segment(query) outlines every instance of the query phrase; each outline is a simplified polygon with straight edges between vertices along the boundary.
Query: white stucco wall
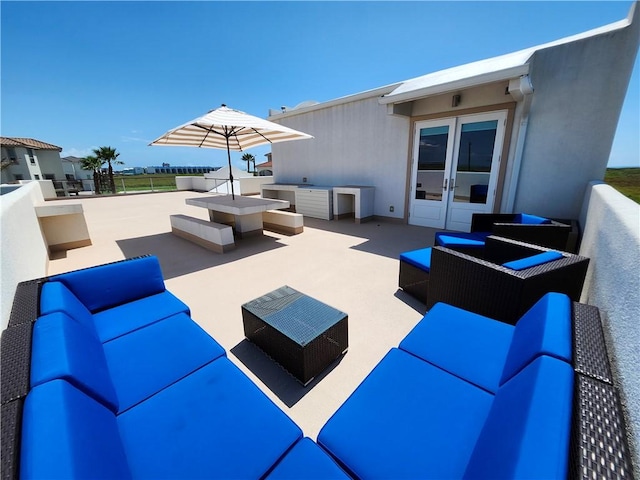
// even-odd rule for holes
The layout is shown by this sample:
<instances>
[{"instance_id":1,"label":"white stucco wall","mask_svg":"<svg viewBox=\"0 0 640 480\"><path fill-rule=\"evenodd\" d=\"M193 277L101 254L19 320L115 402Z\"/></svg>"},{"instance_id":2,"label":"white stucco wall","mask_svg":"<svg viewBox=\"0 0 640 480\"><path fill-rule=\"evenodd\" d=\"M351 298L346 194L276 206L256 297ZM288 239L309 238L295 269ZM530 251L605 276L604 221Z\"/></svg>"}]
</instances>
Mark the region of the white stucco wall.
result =
<instances>
[{"instance_id":1,"label":"white stucco wall","mask_svg":"<svg viewBox=\"0 0 640 480\"><path fill-rule=\"evenodd\" d=\"M593 181L587 190L580 219L585 226L579 254L591 258L581 301L599 307L609 342L608 349L613 362L617 383L621 388L628 418L636 469L640 469L640 275L639 269L640 264L640 206L607 185Z\"/></svg>"},{"instance_id":2,"label":"white stucco wall","mask_svg":"<svg viewBox=\"0 0 640 480\"><path fill-rule=\"evenodd\" d=\"M1 330L7 327L17 283L21 281L42 277L46 275L48 258L47 247L43 238L35 211L34 204L43 202L43 196L38 182L31 182L18 189L2 196L0 200L0 229L1 247L0 252L1 268L0 273L1 277L1 300L0 304L1 314Z\"/></svg>"},{"instance_id":3,"label":"white stucco wall","mask_svg":"<svg viewBox=\"0 0 640 480\"><path fill-rule=\"evenodd\" d=\"M538 51L531 60L530 75L534 90L514 207L514 211L532 212L544 216L563 218L576 218L580 212L586 185L593 179L603 179L620 114L640 41L639 22L636 17L631 25L623 29Z\"/></svg>"},{"instance_id":4,"label":"white stucco wall","mask_svg":"<svg viewBox=\"0 0 640 480\"><path fill-rule=\"evenodd\" d=\"M409 149L409 117L387 115L387 107L378 103L378 95L283 118L275 117L271 120L312 135L313 139L272 144L272 158L275 183L303 183L303 177L309 184L327 186L354 184L375 187L374 215L398 218L403 218L408 164L407 157ZM394 206L394 212L390 212L390 206Z\"/></svg>"}]
</instances>

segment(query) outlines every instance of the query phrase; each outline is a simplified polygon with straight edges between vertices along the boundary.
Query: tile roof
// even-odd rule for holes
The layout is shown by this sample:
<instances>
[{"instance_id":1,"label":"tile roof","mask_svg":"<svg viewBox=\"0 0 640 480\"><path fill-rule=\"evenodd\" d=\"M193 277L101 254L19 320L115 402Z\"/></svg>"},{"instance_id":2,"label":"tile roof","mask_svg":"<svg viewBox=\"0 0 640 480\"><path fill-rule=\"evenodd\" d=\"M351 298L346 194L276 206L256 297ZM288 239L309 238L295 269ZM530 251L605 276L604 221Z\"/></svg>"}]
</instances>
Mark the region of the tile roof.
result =
<instances>
[{"instance_id":1,"label":"tile roof","mask_svg":"<svg viewBox=\"0 0 640 480\"><path fill-rule=\"evenodd\" d=\"M62 151L61 147L34 139L30 138L12 137L0 137L0 143L2 146L30 148L40 150L53 150Z\"/></svg>"}]
</instances>

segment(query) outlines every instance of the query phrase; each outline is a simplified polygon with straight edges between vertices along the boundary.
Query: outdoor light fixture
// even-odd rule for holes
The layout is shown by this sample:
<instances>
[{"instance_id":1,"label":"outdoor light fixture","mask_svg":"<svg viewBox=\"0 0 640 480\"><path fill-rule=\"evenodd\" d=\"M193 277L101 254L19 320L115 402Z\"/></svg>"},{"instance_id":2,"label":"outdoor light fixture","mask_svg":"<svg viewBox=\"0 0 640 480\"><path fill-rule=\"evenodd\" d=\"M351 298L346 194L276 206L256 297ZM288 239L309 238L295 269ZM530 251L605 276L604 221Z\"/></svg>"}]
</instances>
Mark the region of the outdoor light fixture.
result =
<instances>
[{"instance_id":1,"label":"outdoor light fixture","mask_svg":"<svg viewBox=\"0 0 640 480\"><path fill-rule=\"evenodd\" d=\"M461 100L461 95L459 94L455 94L457 95L453 95L452 100L452 107L456 107L460 104Z\"/></svg>"}]
</instances>

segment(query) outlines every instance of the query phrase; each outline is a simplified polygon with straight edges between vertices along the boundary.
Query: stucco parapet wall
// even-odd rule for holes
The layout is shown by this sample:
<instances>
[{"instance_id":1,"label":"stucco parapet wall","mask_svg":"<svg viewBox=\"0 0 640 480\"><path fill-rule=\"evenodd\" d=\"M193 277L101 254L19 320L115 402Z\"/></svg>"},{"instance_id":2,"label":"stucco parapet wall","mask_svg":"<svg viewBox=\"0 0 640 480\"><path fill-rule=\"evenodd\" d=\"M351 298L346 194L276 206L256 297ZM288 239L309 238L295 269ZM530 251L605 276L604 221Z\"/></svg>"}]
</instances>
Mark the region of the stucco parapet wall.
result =
<instances>
[{"instance_id":1,"label":"stucco parapet wall","mask_svg":"<svg viewBox=\"0 0 640 480\"><path fill-rule=\"evenodd\" d=\"M598 182L591 182L587 188L580 221L585 226L579 254L591 258L581 301L596 306L600 309L616 384L620 387L628 428L630 446L634 460L635 477L640 479L640 367L640 328L637 323L640 316L640 275L637 270L640 263L640 206L608 185Z\"/></svg>"}]
</instances>

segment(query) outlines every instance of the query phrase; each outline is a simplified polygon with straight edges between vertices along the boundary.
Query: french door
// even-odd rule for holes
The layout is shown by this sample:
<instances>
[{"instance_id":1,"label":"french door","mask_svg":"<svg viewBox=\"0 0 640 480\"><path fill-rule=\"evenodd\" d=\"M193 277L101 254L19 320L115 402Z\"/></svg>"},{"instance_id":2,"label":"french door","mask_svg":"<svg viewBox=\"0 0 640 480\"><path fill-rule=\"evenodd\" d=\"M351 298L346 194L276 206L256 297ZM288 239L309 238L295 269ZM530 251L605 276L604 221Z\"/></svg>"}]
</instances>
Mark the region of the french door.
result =
<instances>
[{"instance_id":1,"label":"french door","mask_svg":"<svg viewBox=\"0 0 640 480\"><path fill-rule=\"evenodd\" d=\"M436 120L415 122L409 224L462 231L470 231L472 213L489 213L493 209L507 114L505 111L463 116Z\"/></svg>"}]
</instances>

